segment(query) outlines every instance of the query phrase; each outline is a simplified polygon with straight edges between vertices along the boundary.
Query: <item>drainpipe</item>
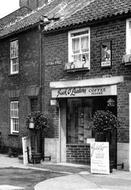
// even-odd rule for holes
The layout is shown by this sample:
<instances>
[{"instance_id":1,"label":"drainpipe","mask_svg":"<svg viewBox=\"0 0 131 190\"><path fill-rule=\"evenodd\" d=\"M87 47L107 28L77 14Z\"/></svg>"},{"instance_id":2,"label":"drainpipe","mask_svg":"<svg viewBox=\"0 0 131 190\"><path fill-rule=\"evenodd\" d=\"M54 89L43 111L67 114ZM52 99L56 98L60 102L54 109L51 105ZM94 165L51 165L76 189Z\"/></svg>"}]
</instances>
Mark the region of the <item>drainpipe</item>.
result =
<instances>
[{"instance_id":1,"label":"drainpipe","mask_svg":"<svg viewBox=\"0 0 131 190\"><path fill-rule=\"evenodd\" d=\"M40 94L40 110L42 113L42 31L41 27L42 27L40 22L38 26L39 34L39 80Z\"/></svg>"},{"instance_id":2,"label":"drainpipe","mask_svg":"<svg viewBox=\"0 0 131 190\"><path fill-rule=\"evenodd\" d=\"M40 108L40 112L44 111L43 110L42 107L43 103L42 98L43 88L42 83L44 79L44 83L45 81L45 62L42 56L43 56L42 53L43 47L42 40L43 42L42 37L42 33L44 29L44 27L48 24L49 24L49 20L47 23L47 20L44 21L43 18L41 18L38 26L39 36L39 84L40 90L39 94L40 92L39 96ZM42 131L40 134L40 149L42 154L43 160L44 158L44 137ZM43 60L43 64L42 66L42 62Z\"/></svg>"},{"instance_id":3,"label":"drainpipe","mask_svg":"<svg viewBox=\"0 0 131 190\"><path fill-rule=\"evenodd\" d=\"M43 93L42 89L43 91L42 82L42 75L44 80L45 80L45 62L43 58L42 60L42 55L43 57L42 52L43 47L42 40L42 34L44 30L44 28L47 24L51 23L50 22L47 17L42 16L40 19L38 27L39 35L39 79L40 95L40 109L41 113L43 111L42 108L42 91ZM44 64L42 66L42 62L43 60ZM43 70L43 74L42 72Z\"/></svg>"}]
</instances>

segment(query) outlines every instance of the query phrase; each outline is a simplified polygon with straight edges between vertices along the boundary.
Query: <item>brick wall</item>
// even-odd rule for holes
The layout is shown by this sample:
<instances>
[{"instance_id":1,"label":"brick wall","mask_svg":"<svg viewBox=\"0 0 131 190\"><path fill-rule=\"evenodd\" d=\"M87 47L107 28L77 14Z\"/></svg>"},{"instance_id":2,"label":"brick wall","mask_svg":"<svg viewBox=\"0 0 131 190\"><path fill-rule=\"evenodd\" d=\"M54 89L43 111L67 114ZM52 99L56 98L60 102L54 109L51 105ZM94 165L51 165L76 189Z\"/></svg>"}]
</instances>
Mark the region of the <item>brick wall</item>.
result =
<instances>
[{"instance_id":1,"label":"brick wall","mask_svg":"<svg viewBox=\"0 0 131 190\"><path fill-rule=\"evenodd\" d=\"M18 147L16 148L21 148L21 141L22 136L24 136L28 134L28 132L26 128L26 118L28 114L30 111L30 106L29 97L27 93L27 89L28 89L33 85L39 86L40 77L39 70L39 58L40 60L39 51L39 36L37 28L32 30L29 30L18 35L13 36L0 41L0 50L1 48L0 55L0 108L1 106L0 113L0 130L2 138L2 146L8 147L9 146ZM9 41L16 38L19 40L19 62L20 66L19 70L19 74L14 75L10 75L9 70L10 72L9 53ZM10 100L15 98L19 100L19 113L20 123L19 134L11 135L10 132L10 109L9 111L10 105ZM16 97L10 97L10 91L19 91L19 95Z\"/></svg>"},{"instance_id":2,"label":"brick wall","mask_svg":"<svg viewBox=\"0 0 131 190\"><path fill-rule=\"evenodd\" d=\"M81 144L77 145L79 144L74 145L76 144L72 145L74 144L67 144L66 147L66 154L67 162L71 163L84 164L90 164L90 146L88 143L87 145L83 144L79 145Z\"/></svg>"},{"instance_id":3,"label":"brick wall","mask_svg":"<svg viewBox=\"0 0 131 190\"><path fill-rule=\"evenodd\" d=\"M131 83L129 78L125 77L125 82L118 85L118 90L117 88L118 93L117 100L117 115L120 122L120 128L118 130L118 142L123 143L121 142L125 143L129 143L129 94L131 91Z\"/></svg>"},{"instance_id":4,"label":"brick wall","mask_svg":"<svg viewBox=\"0 0 131 190\"><path fill-rule=\"evenodd\" d=\"M44 40L43 44L45 45L43 50L45 57L45 84L44 88L45 94L43 100L45 103L45 109L51 110L50 102L51 95L51 91L49 85L50 81L69 80L73 80L86 79L102 77L105 75L118 76L122 75L126 77L131 75L131 67L128 67L122 64L122 58L125 53L126 47L126 20L115 20L108 22L90 26L91 40L91 67L89 71L82 71L69 73L69 72L64 71L64 65L68 60L68 32L54 33L46 34ZM128 94L131 90L130 79L126 80L125 78L125 83L118 85L117 107L117 111L118 119L123 119L123 124L122 122L120 128L118 131L118 142L129 142L129 120L128 115L129 111L128 104ZM112 57L112 68L101 68L100 61L101 63L101 43L105 41L111 41ZM59 64L55 64L55 58L60 59ZM53 109L52 112L53 115ZM124 136L123 134L124 131Z\"/></svg>"}]
</instances>

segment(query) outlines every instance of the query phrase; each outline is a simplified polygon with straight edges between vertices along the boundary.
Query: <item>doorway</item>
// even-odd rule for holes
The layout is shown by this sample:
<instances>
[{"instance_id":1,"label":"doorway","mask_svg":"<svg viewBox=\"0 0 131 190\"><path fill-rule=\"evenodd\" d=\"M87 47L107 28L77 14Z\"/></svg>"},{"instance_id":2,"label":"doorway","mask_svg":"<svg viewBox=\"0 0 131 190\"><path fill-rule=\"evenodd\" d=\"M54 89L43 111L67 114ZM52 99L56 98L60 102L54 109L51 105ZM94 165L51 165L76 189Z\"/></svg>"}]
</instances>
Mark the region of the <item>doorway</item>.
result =
<instances>
[{"instance_id":1,"label":"doorway","mask_svg":"<svg viewBox=\"0 0 131 190\"><path fill-rule=\"evenodd\" d=\"M77 159L79 152L77 152L79 146L82 147L86 146L87 148L87 139L91 138L95 138L95 132L92 128L93 124L93 117L94 113L98 110L108 110L112 112L113 114L117 116L117 97L115 96L100 96L102 97L97 97L77 98L71 98L67 99L66 110L66 143L71 150L71 145L72 146L77 145L76 152L75 151L76 150L72 149L74 152L73 153L68 151L67 158L68 161L75 160L75 162L79 163L79 159ZM108 140L110 144L110 159L113 160L114 166L115 167L116 167L117 161L117 131L114 130L109 136L108 134ZM81 164L83 158L83 163L85 163L85 162L84 158L86 154L88 154L86 149L85 148L81 148L81 159ZM72 155L76 155L76 159L72 159Z\"/></svg>"},{"instance_id":2,"label":"doorway","mask_svg":"<svg viewBox=\"0 0 131 190\"><path fill-rule=\"evenodd\" d=\"M41 139L42 139L41 135L41 131L37 130L39 131L32 131L30 132L31 142L31 148L32 152L38 153L42 153L42 144ZM30 97L30 107L31 113L39 111L39 102L38 97Z\"/></svg>"}]
</instances>

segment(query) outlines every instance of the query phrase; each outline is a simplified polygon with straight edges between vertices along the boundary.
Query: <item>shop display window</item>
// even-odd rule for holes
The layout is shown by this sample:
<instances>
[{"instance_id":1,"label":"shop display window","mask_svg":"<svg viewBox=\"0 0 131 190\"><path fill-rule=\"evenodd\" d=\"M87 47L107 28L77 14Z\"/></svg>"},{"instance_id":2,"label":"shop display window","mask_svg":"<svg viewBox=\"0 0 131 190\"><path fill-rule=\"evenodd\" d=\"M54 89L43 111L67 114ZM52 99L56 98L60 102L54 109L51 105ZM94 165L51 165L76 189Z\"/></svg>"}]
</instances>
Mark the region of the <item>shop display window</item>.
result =
<instances>
[{"instance_id":1,"label":"shop display window","mask_svg":"<svg viewBox=\"0 0 131 190\"><path fill-rule=\"evenodd\" d=\"M92 136L92 132L91 128L92 122L92 101L91 99L87 99L83 98L85 99L68 99L67 104L67 143L75 143L73 144L85 143L87 142L87 138L91 138Z\"/></svg>"}]
</instances>

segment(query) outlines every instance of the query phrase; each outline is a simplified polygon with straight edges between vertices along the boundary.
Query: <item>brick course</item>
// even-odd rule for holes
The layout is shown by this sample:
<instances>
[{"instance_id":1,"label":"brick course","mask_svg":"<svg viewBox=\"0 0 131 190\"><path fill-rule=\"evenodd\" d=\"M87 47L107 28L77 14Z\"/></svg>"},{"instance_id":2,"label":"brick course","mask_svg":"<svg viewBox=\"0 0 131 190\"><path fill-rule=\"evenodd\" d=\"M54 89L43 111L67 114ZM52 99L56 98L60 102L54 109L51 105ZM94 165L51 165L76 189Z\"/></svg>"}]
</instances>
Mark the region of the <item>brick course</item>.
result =
<instances>
[{"instance_id":1,"label":"brick course","mask_svg":"<svg viewBox=\"0 0 131 190\"><path fill-rule=\"evenodd\" d=\"M91 47L91 67L89 71L80 71L69 73L64 70L64 65L68 60L68 33L67 31L59 33L58 34L54 33L46 34L44 39L45 67L45 92L44 100L46 108L50 107L49 105L49 101L51 97L51 91L49 87L49 82L63 80L73 80L86 79L103 77L104 75L117 76L125 76L124 83L118 85L117 108L117 114L119 119L123 121L118 132L118 142L129 142L129 99L128 94L131 89L130 83L130 79L126 80L126 76L130 76L131 72L130 67L125 66L122 62L122 58L125 53L126 47L126 20L117 19L119 20L109 21L106 23L102 23L98 25L92 25L90 28L91 37L90 41ZM103 41L111 41L112 57L112 68L101 68L100 62L101 60L101 50L100 46ZM61 65L53 65L47 64L53 61L58 56L61 61Z\"/></svg>"},{"instance_id":2,"label":"brick course","mask_svg":"<svg viewBox=\"0 0 131 190\"><path fill-rule=\"evenodd\" d=\"M1 73L0 82L0 108L1 106L0 113L0 130L2 138L2 145L6 147L13 146L11 147L21 148L21 141L22 136L24 136L28 134L28 132L26 128L26 124L25 119L30 111L30 107L29 98L27 94L26 93L27 90L30 86L35 85L39 86L40 81L39 66L39 35L37 27L36 29L30 30L27 31L11 37L1 40L0 45L0 50L1 48L0 55L0 69ZM14 75L10 75L9 50L10 46L9 48L10 40L18 38L19 42L19 74ZM20 123L19 134L14 135L10 134L10 100L14 100L13 99L18 99L19 101L19 113ZM9 95L12 90L14 91L19 90L19 96L17 97L13 97L11 98Z\"/></svg>"},{"instance_id":3,"label":"brick course","mask_svg":"<svg viewBox=\"0 0 131 190\"><path fill-rule=\"evenodd\" d=\"M66 161L70 163L85 164L90 164L90 146L89 144L85 145L86 144L81 144L77 145L79 144L74 145L70 144L67 144L66 147L66 156L67 160Z\"/></svg>"}]
</instances>

